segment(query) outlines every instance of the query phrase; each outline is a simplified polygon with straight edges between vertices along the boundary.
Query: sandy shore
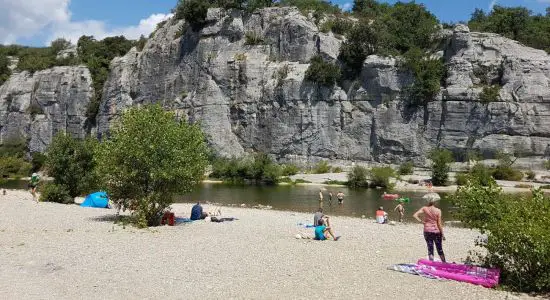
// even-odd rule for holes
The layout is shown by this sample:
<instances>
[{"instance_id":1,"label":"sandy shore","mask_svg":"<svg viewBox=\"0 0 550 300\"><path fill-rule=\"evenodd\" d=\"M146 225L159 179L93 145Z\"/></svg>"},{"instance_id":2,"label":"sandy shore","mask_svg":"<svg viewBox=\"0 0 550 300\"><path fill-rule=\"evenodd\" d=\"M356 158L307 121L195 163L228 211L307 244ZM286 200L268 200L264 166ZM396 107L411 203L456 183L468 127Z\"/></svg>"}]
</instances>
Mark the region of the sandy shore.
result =
<instances>
[{"instance_id":1,"label":"sandy shore","mask_svg":"<svg viewBox=\"0 0 550 300\"><path fill-rule=\"evenodd\" d=\"M344 299L496 299L517 298L507 293L457 282L432 280L386 270L387 265L415 261L426 254L420 225L378 225L369 220L341 217L333 217L333 225L342 238L339 242L328 241L324 242L295 239L297 232L312 232L296 225L300 222L311 222L312 216L308 214L223 207L221 212L226 216L238 217L237 221L218 224L204 221L184 225L143 230L113 224L111 220L116 211L84 208L74 205L64 205L32 202L29 193L21 191L8 191L7 196L0 196L0 265L0 299L217 299L224 298L253 299L311 299L315 298ZM461 261L472 247L477 233L466 229L448 228L446 232L447 240L444 245L449 261ZM172 207L178 216L188 216L190 205L178 203Z\"/></svg>"}]
</instances>

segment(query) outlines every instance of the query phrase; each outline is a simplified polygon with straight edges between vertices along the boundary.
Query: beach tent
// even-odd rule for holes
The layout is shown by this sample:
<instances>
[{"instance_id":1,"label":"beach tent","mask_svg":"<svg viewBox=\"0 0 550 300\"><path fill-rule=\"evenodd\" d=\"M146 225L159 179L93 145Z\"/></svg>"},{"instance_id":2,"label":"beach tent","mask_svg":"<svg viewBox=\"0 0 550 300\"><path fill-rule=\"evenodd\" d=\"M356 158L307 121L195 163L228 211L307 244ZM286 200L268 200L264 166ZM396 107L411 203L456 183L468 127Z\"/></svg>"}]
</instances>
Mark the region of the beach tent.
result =
<instances>
[{"instance_id":1,"label":"beach tent","mask_svg":"<svg viewBox=\"0 0 550 300\"><path fill-rule=\"evenodd\" d=\"M94 192L96 193L89 194L81 205L83 207L104 208L109 208L108 198L107 193L103 192Z\"/></svg>"}]
</instances>

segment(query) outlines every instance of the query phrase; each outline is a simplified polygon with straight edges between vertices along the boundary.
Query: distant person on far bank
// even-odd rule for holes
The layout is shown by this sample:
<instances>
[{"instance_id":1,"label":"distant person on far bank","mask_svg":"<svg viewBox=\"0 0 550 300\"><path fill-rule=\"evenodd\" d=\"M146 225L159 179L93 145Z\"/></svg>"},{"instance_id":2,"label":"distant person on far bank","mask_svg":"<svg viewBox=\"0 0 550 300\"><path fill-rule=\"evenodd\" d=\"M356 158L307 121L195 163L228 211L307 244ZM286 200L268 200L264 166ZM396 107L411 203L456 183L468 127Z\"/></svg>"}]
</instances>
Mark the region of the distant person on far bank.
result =
<instances>
[{"instance_id":1,"label":"distant person on far bank","mask_svg":"<svg viewBox=\"0 0 550 300\"><path fill-rule=\"evenodd\" d=\"M434 206L437 200L433 199L430 199L427 205L418 210L413 216L416 220L424 224L424 237L426 241L428 250L428 255L430 260L433 261L434 259L434 244L435 244L438 254L442 262L446 262L446 261L442 246L442 242L445 238L443 232L441 214L441 210ZM420 219L419 215L423 215L423 220Z\"/></svg>"},{"instance_id":2,"label":"distant person on far bank","mask_svg":"<svg viewBox=\"0 0 550 300\"><path fill-rule=\"evenodd\" d=\"M36 192L40 179L39 175L37 173L33 173L31 176L29 183L29 187L32 195L33 197L33 201L34 201L38 202L38 199L36 195Z\"/></svg>"},{"instance_id":3,"label":"distant person on far bank","mask_svg":"<svg viewBox=\"0 0 550 300\"><path fill-rule=\"evenodd\" d=\"M193 220L204 220L208 215L207 213L203 212L203 209L199 201L192 207L190 219Z\"/></svg>"},{"instance_id":4,"label":"distant person on far bank","mask_svg":"<svg viewBox=\"0 0 550 300\"><path fill-rule=\"evenodd\" d=\"M343 192L339 191L336 196L338 200L338 204L342 205L344 203L344 199L345 195Z\"/></svg>"}]
</instances>

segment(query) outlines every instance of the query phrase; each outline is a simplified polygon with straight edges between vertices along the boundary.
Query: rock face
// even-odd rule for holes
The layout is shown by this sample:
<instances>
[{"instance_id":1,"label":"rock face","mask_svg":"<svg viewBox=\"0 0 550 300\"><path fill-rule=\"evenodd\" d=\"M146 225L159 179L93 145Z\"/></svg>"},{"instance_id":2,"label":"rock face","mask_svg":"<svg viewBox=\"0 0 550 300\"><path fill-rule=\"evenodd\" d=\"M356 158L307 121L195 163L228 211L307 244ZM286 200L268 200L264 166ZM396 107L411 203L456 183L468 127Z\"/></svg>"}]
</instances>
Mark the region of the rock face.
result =
<instances>
[{"instance_id":1,"label":"rock face","mask_svg":"<svg viewBox=\"0 0 550 300\"><path fill-rule=\"evenodd\" d=\"M85 137L90 128L87 124L85 115L87 106L93 94L92 81L89 71L86 67L57 67L31 74L26 71L12 75L10 79L0 87L0 141L4 142L8 140L28 140L31 152L44 151L54 135L60 131L67 132L77 137Z\"/></svg>"},{"instance_id":2,"label":"rock face","mask_svg":"<svg viewBox=\"0 0 550 300\"><path fill-rule=\"evenodd\" d=\"M342 40L331 33L320 32L312 17L303 16L295 8L268 8L248 15L236 10L209 9L206 26L196 32L183 21L170 20L154 34L141 52L133 48L126 56L112 60L110 79L106 82L96 128L91 130L100 137L108 133L110 126L127 107L157 102L189 121L200 123L210 143L219 154L226 156L241 156L248 152L263 151L283 160L335 159L364 161L397 162L413 159L421 163L432 148L443 147L462 154L471 149L477 149L490 156L496 151L521 152L525 155L540 156L550 154L550 57L543 51L533 49L494 34L469 32L467 26L459 25L452 31L441 31L446 42L442 53L448 68L448 75L439 95L424 107L408 108L404 89L413 82L412 76L400 68L398 59L375 56L367 57L358 81L344 83L342 87L326 88L304 80L309 61L315 54L336 62ZM83 113L92 93L89 75L85 68L58 68L31 75L24 73L15 76L0 89L0 122L2 139L15 133L31 137L32 149L43 150L55 131L66 130L80 136L90 131ZM492 85L501 87L498 101L483 104L480 99L483 88ZM37 100L45 110L32 118L26 110L32 98ZM10 94L18 96L8 101Z\"/></svg>"}]
</instances>

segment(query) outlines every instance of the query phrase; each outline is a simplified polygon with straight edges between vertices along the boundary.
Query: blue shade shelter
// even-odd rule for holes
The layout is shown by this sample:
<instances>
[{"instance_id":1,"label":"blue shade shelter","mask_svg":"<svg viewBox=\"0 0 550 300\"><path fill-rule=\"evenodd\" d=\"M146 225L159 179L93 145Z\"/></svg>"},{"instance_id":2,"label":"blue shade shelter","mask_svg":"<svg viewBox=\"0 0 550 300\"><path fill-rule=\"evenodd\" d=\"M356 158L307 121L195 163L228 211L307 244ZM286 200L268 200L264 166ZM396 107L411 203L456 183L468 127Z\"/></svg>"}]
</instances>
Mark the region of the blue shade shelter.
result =
<instances>
[{"instance_id":1,"label":"blue shade shelter","mask_svg":"<svg viewBox=\"0 0 550 300\"><path fill-rule=\"evenodd\" d=\"M109 208L108 197L107 193L105 192L94 192L96 193L89 194L81 205L81 207L104 208Z\"/></svg>"}]
</instances>

